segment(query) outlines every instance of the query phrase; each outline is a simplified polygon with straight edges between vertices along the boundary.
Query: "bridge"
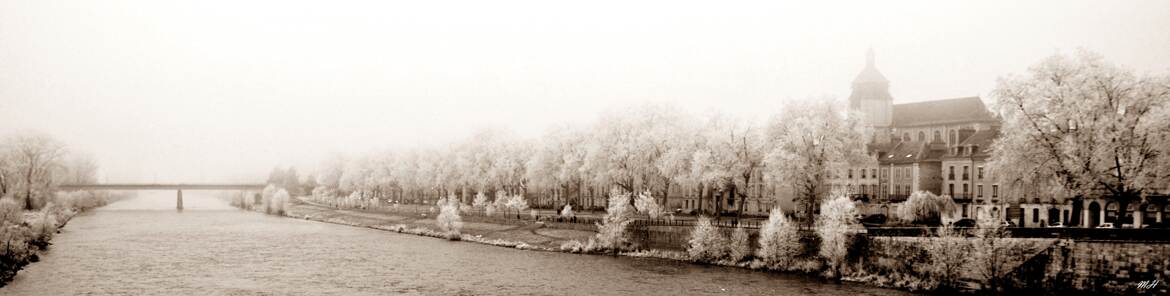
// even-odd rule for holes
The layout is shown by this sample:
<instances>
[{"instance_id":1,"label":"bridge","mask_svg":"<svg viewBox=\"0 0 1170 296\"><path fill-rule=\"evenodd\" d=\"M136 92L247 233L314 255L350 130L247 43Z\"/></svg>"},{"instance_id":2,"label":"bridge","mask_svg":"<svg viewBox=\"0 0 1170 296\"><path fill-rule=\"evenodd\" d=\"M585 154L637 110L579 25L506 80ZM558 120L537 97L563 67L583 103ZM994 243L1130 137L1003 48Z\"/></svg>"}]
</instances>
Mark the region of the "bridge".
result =
<instances>
[{"instance_id":1,"label":"bridge","mask_svg":"<svg viewBox=\"0 0 1170 296\"><path fill-rule=\"evenodd\" d=\"M57 186L57 190L66 191L91 190L177 190L176 207L180 212L183 208L182 190L232 190L259 191L264 189L268 185L264 184L187 184L180 183L170 184L161 184L157 183L145 184L138 184L126 183L118 184L115 183L111 184L64 184Z\"/></svg>"}]
</instances>

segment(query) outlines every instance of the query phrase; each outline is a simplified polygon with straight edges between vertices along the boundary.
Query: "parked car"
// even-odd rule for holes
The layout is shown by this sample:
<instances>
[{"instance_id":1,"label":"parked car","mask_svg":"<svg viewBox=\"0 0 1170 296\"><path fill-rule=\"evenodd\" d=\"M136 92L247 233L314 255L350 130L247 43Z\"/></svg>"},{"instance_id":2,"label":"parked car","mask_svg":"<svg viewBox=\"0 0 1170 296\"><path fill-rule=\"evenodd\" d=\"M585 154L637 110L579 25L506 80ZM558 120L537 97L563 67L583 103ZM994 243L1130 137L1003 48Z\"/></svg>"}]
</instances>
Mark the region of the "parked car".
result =
<instances>
[{"instance_id":1,"label":"parked car","mask_svg":"<svg viewBox=\"0 0 1170 296\"><path fill-rule=\"evenodd\" d=\"M971 219L962 219L952 223L953 228L954 227L974 227L977 225L976 224L975 220Z\"/></svg>"},{"instance_id":2,"label":"parked car","mask_svg":"<svg viewBox=\"0 0 1170 296\"><path fill-rule=\"evenodd\" d=\"M1107 223L1103 223L1097 226L1096 228L1115 228L1113 223L1109 222L1105 222Z\"/></svg>"},{"instance_id":3,"label":"parked car","mask_svg":"<svg viewBox=\"0 0 1170 296\"><path fill-rule=\"evenodd\" d=\"M1055 222L1047 226L1049 228L1066 228L1066 226L1061 223L1063 222Z\"/></svg>"}]
</instances>

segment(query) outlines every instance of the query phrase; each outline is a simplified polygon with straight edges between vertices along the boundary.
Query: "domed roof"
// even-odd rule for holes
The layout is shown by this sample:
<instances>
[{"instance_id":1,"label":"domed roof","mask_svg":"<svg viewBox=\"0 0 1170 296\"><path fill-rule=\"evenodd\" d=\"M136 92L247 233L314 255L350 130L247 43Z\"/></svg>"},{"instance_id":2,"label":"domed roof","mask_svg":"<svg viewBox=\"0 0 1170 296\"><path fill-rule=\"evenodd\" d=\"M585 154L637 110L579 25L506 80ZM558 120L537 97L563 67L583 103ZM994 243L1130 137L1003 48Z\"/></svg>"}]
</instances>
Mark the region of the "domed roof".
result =
<instances>
[{"instance_id":1,"label":"domed roof","mask_svg":"<svg viewBox=\"0 0 1170 296\"><path fill-rule=\"evenodd\" d=\"M875 58L873 49L871 47L867 52L867 60L866 67L858 75L853 82L854 84L873 83L887 83L889 82L885 76L878 71L875 65Z\"/></svg>"}]
</instances>

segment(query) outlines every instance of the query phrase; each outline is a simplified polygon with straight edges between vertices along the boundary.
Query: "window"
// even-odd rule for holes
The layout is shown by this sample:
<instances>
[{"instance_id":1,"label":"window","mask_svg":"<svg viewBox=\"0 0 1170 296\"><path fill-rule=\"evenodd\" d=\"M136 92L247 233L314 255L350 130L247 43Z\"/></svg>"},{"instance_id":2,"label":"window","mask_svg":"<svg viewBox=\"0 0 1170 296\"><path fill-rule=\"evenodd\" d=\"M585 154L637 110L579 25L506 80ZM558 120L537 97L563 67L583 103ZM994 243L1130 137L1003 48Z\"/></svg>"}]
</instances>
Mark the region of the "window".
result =
<instances>
[{"instance_id":1,"label":"window","mask_svg":"<svg viewBox=\"0 0 1170 296\"><path fill-rule=\"evenodd\" d=\"M962 216L963 218L967 218L968 216L968 206L967 204L963 204L962 207Z\"/></svg>"},{"instance_id":2,"label":"window","mask_svg":"<svg viewBox=\"0 0 1170 296\"><path fill-rule=\"evenodd\" d=\"M954 130L950 130L949 135L950 144L953 145L959 144L957 142L957 140L956 131Z\"/></svg>"},{"instance_id":3,"label":"window","mask_svg":"<svg viewBox=\"0 0 1170 296\"><path fill-rule=\"evenodd\" d=\"M998 198L998 185L992 185L992 198Z\"/></svg>"},{"instance_id":4,"label":"window","mask_svg":"<svg viewBox=\"0 0 1170 296\"><path fill-rule=\"evenodd\" d=\"M889 179L889 169L883 168L881 172L883 180L884 179Z\"/></svg>"},{"instance_id":5,"label":"window","mask_svg":"<svg viewBox=\"0 0 1170 296\"><path fill-rule=\"evenodd\" d=\"M978 185L976 186L977 192L977 197L982 198L983 196L983 185Z\"/></svg>"},{"instance_id":6,"label":"window","mask_svg":"<svg viewBox=\"0 0 1170 296\"><path fill-rule=\"evenodd\" d=\"M948 180L954 180L955 172L955 167L953 166L949 166Z\"/></svg>"},{"instance_id":7,"label":"window","mask_svg":"<svg viewBox=\"0 0 1170 296\"><path fill-rule=\"evenodd\" d=\"M849 179L853 179L853 169L849 168L851 169L846 170L848 171L848 177Z\"/></svg>"},{"instance_id":8,"label":"window","mask_svg":"<svg viewBox=\"0 0 1170 296\"><path fill-rule=\"evenodd\" d=\"M910 134L908 133L903 133L902 139L904 140L902 141L910 141Z\"/></svg>"},{"instance_id":9,"label":"window","mask_svg":"<svg viewBox=\"0 0 1170 296\"><path fill-rule=\"evenodd\" d=\"M963 180L969 180L969 167L967 166L963 166Z\"/></svg>"},{"instance_id":10,"label":"window","mask_svg":"<svg viewBox=\"0 0 1170 296\"><path fill-rule=\"evenodd\" d=\"M862 179L866 179L866 169L860 169L859 171L861 180Z\"/></svg>"},{"instance_id":11,"label":"window","mask_svg":"<svg viewBox=\"0 0 1170 296\"><path fill-rule=\"evenodd\" d=\"M875 169L870 169L871 175L872 178L877 179L877 170Z\"/></svg>"},{"instance_id":12,"label":"window","mask_svg":"<svg viewBox=\"0 0 1170 296\"><path fill-rule=\"evenodd\" d=\"M918 137L917 140L920 141L925 141L925 133L921 131L918 133Z\"/></svg>"},{"instance_id":13,"label":"window","mask_svg":"<svg viewBox=\"0 0 1170 296\"><path fill-rule=\"evenodd\" d=\"M969 185L967 184L963 184L963 194L965 195L969 194Z\"/></svg>"},{"instance_id":14,"label":"window","mask_svg":"<svg viewBox=\"0 0 1170 296\"><path fill-rule=\"evenodd\" d=\"M942 142L941 132L937 131L938 130L934 131L933 142Z\"/></svg>"},{"instance_id":15,"label":"window","mask_svg":"<svg viewBox=\"0 0 1170 296\"><path fill-rule=\"evenodd\" d=\"M948 184L948 194L953 197L954 195L954 184Z\"/></svg>"},{"instance_id":16,"label":"window","mask_svg":"<svg viewBox=\"0 0 1170 296\"><path fill-rule=\"evenodd\" d=\"M982 167L978 167L977 170L977 177L979 180L983 180L984 178L984 168Z\"/></svg>"},{"instance_id":17,"label":"window","mask_svg":"<svg viewBox=\"0 0 1170 296\"><path fill-rule=\"evenodd\" d=\"M1032 212L1033 220L1032 218L1034 224L1039 222L1039 209L1035 209L1035 207Z\"/></svg>"}]
</instances>

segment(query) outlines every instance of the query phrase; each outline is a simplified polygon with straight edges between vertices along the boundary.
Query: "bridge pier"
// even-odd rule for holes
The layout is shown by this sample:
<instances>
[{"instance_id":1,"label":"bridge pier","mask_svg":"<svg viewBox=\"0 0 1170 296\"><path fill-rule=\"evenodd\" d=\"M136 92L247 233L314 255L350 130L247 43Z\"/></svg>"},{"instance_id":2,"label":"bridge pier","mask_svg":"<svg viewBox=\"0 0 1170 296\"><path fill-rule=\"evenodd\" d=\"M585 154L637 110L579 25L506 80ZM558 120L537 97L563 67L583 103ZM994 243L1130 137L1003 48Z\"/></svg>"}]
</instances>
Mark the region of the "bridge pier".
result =
<instances>
[{"instance_id":1,"label":"bridge pier","mask_svg":"<svg viewBox=\"0 0 1170 296\"><path fill-rule=\"evenodd\" d=\"M180 188L177 192L177 210L182 211L183 209L183 200L182 191Z\"/></svg>"}]
</instances>

